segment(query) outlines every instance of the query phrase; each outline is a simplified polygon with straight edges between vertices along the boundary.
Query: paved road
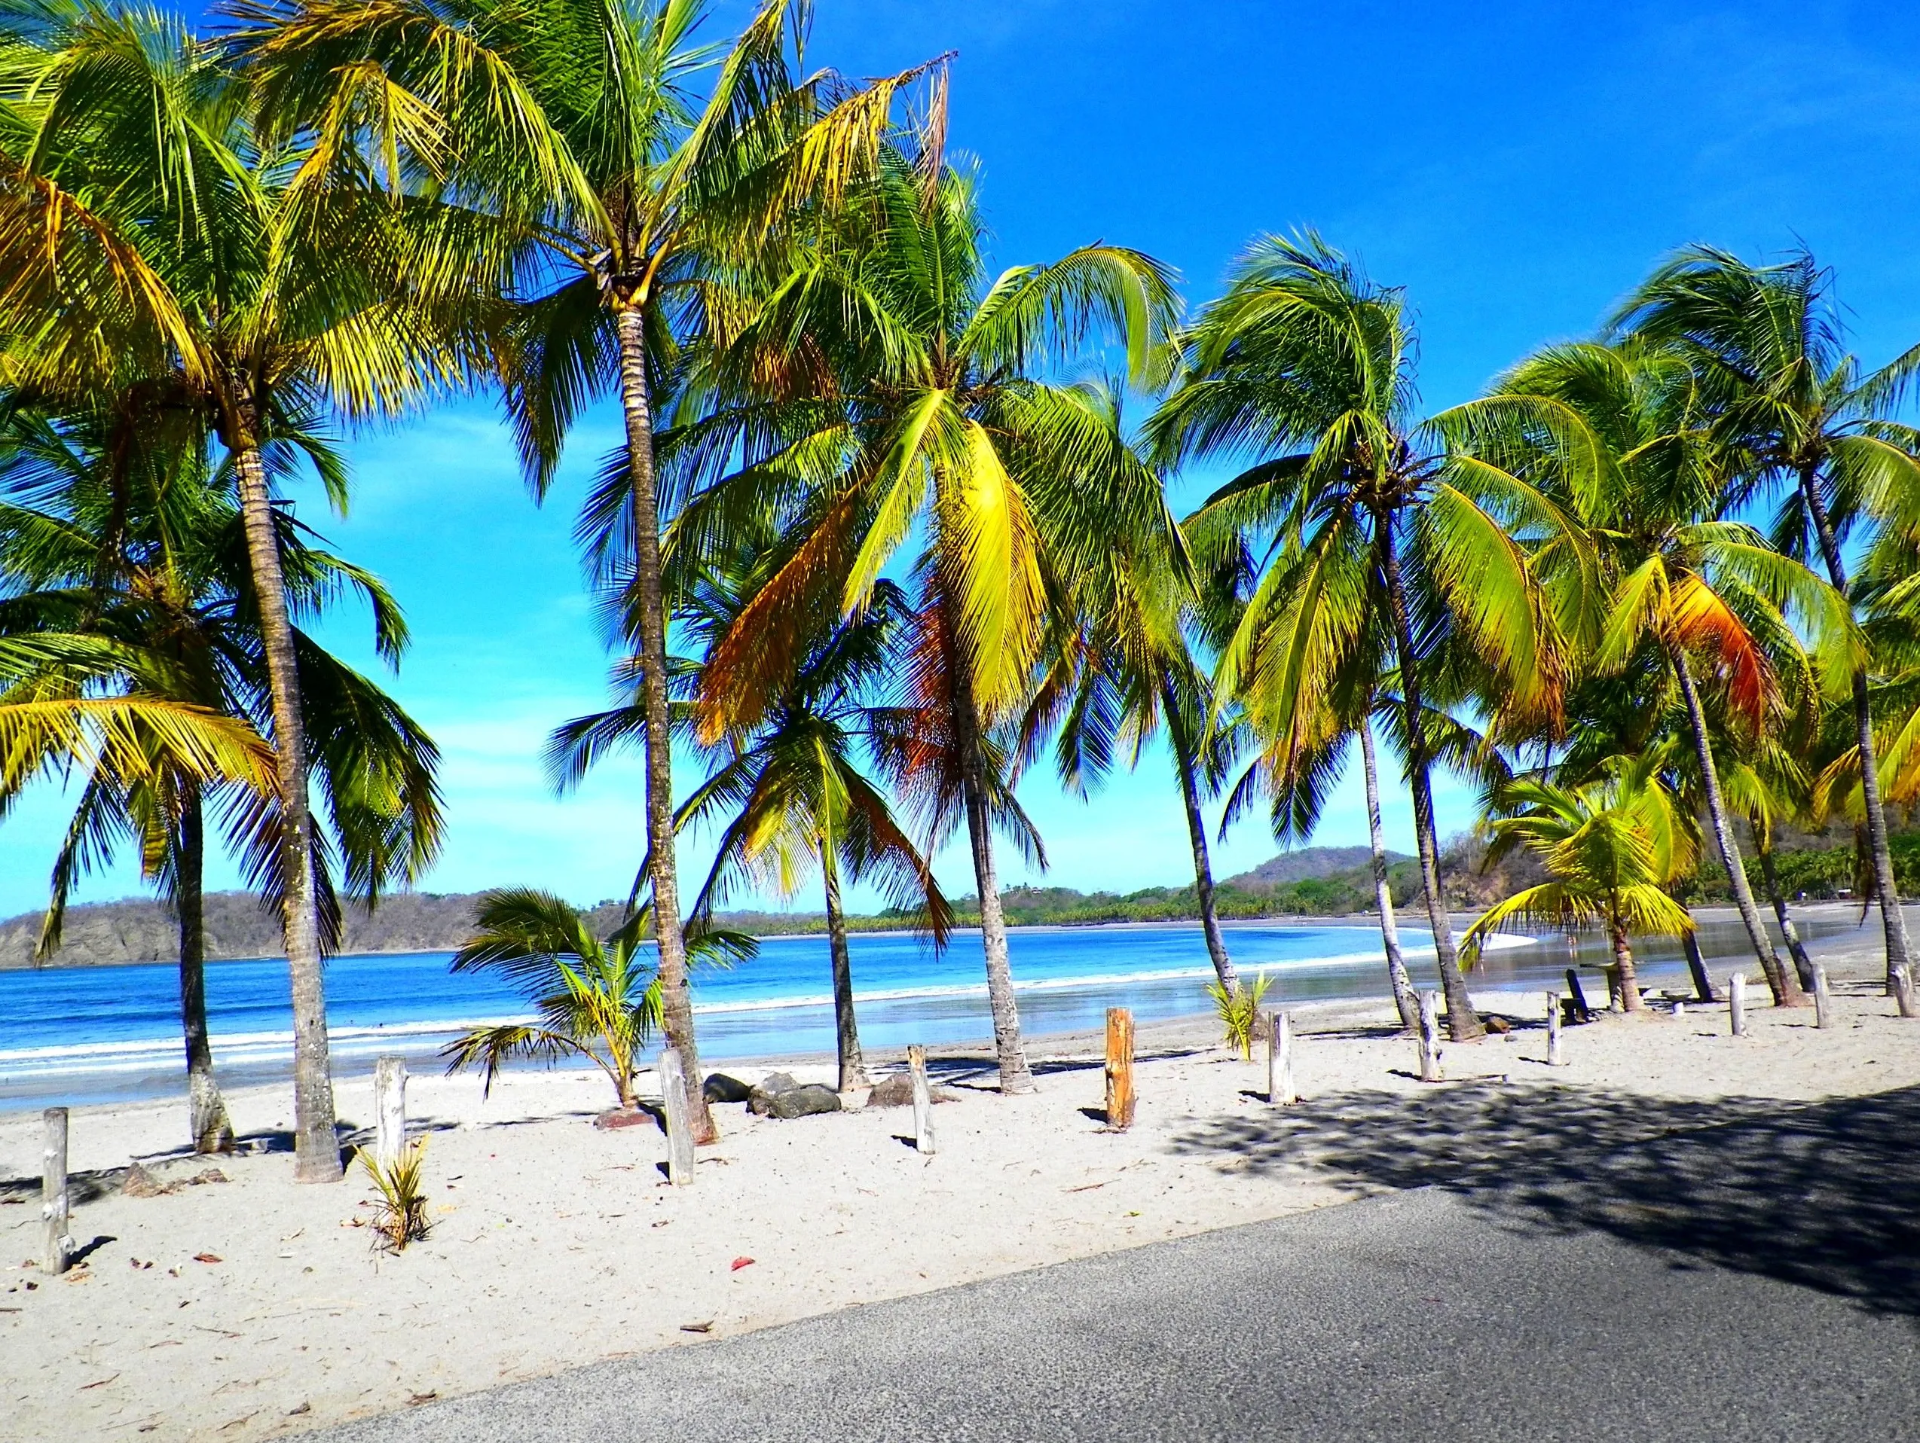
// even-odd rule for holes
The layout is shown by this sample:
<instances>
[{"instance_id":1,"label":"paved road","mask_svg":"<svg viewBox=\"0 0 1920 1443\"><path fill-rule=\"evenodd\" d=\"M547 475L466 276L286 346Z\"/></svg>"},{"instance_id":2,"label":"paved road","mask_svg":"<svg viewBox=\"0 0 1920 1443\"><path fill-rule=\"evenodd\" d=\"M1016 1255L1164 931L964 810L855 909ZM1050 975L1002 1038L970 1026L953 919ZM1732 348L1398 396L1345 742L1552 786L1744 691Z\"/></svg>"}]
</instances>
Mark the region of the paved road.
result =
<instances>
[{"instance_id":1,"label":"paved road","mask_svg":"<svg viewBox=\"0 0 1920 1443\"><path fill-rule=\"evenodd\" d=\"M1381 1440L1385 1443L1571 1443L1575 1440L1880 1443L1920 1437L1920 1089L1798 1111L1689 1109L1694 1128L1589 1098L1510 1117L1494 1091L1459 1090L1429 1138L1381 1135L1375 1116L1289 1119L1283 1132L1206 1140L1240 1148L1251 1165L1311 1143L1354 1176L1421 1186L1307 1216L1233 1229L568 1373L332 1430L326 1443L558 1443L957 1440ZM1613 1130L1629 1124L1652 1132L1622 1144Z\"/></svg>"}]
</instances>

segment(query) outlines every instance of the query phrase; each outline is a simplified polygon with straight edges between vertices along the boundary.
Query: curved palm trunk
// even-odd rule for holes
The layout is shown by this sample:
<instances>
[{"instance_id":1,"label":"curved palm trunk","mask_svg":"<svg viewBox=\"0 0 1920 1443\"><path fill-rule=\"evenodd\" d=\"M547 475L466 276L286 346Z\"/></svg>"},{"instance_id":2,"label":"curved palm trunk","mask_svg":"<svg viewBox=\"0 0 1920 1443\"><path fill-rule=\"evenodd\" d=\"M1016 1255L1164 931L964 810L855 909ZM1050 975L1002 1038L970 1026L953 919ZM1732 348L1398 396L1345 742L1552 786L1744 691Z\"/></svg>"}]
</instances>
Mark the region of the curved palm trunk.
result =
<instances>
[{"instance_id":1,"label":"curved palm trunk","mask_svg":"<svg viewBox=\"0 0 1920 1443\"><path fill-rule=\"evenodd\" d=\"M1170 686L1165 692L1169 737L1173 746L1194 863L1196 894L1206 945L1220 985L1230 994L1239 991L1237 974L1227 949L1219 923L1207 844L1205 823L1195 780L1196 763L1191 739L1186 736L1174 707L1175 700Z\"/></svg>"},{"instance_id":2,"label":"curved palm trunk","mask_svg":"<svg viewBox=\"0 0 1920 1443\"><path fill-rule=\"evenodd\" d=\"M1626 930L1615 913L1609 920L1609 929L1614 959L1616 981L1623 1008L1629 1014L1642 1012L1643 1000L1638 986L1633 955Z\"/></svg>"},{"instance_id":3,"label":"curved palm trunk","mask_svg":"<svg viewBox=\"0 0 1920 1443\"><path fill-rule=\"evenodd\" d=\"M1461 969L1438 872L1438 842L1435 827L1429 763L1408 606L1393 533L1393 517L1391 512L1377 516L1381 556L1393 625L1405 715L1408 772L1414 811L1416 846L1441 982L1447 1001L1449 1035L1455 1043L1484 1037L1484 1029L1473 1007Z\"/></svg>"},{"instance_id":4,"label":"curved palm trunk","mask_svg":"<svg viewBox=\"0 0 1920 1443\"><path fill-rule=\"evenodd\" d=\"M837 868L831 842L823 839L821 846L822 873L831 961L838 1053L838 1090L842 1092L870 1086L857 1030L849 948Z\"/></svg>"},{"instance_id":5,"label":"curved palm trunk","mask_svg":"<svg viewBox=\"0 0 1920 1443\"><path fill-rule=\"evenodd\" d=\"M1773 851L1766 837L1755 827L1754 840L1762 871L1762 878L1801 986L1810 992L1814 986L1814 967L1796 927L1777 873Z\"/></svg>"},{"instance_id":6,"label":"curved palm trunk","mask_svg":"<svg viewBox=\"0 0 1920 1443\"><path fill-rule=\"evenodd\" d=\"M204 808L198 785L185 785L177 843L174 903L179 927L179 983L188 1080L190 1126L194 1150L200 1154L232 1151L234 1134L213 1069L206 1009L204 972L203 872L204 868Z\"/></svg>"},{"instance_id":7,"label":"curved palm trunk","mask_svg":"<svg viewBox=\"0 0 1920 1443\"><path fill-rule=\"evenodd\" d=\"M1404 1030L1414 1034L1419 1028L1419 1004L1400 946L1389 883L1379 793L1377 766L1369 718L1363 713L1357 729L1360 739L1370 835L1370 852L1381 931L1393 996Z\"/></svg>"},{"instance_id":8,"label":"curved palm trunk","mask_svg":"<svg viewBox=\"0 0 1920 1443\"><path fill-rule=\"evenodd\" d=\"M1765 974L1776 1006L1802 1006L1807 1002L1796 977L1787 972L1764 929L1730 825L1708 737L1706 719L1683 647L1668 639L1667 652L1681 688L1703 780L1710 825L1755 954Z\"/></svg>"},{"instance_id":9,"label":"curved palm trunk","mask_svg":"<svg viewBox=\"0 0 1920 1443\"><path fill-rule=\"evenodd\" d=\"M309 767L293 635L263 458L250 438L232 450L270 683L277 771L283 819L281 850L284 875L283 929L290 973L294 1042L296 1181L333 1182L342 1176L331 1081L309 791Z\"/></svg>"},{"instance_id":10,"label":"curved palm trunk","mask_svg":"<svg viewBox=\"0 0 1920 1443\"><path fill-rule=\"evenodd\" d=\"M1690 931L1683 934L1682 942L1697 1000L1703 1003L1712 1004L1720 1000L1714 987L1698 940L1697 931Z\"/></svg>"},{"instance_id":11,"label":"curved palm trunk","mask_svg":"<svg viewBox=\"0 0 1920 1443\"><path fill-rule=\"evenodd\" d=\"M700 1080L686 953L678 896L674 836L672 760L665 641L666 626L659 546L659 525L644 340L644 314L639 306L628 304L618 312L621 394L628 450L636 568L634 582L640 620L643 706L645 714L646 806L649 870L661 987L662 1030L668 1045L678 1049L688 1081L689 1122L697 1143L717 1142L718 1132Z\"/></svg>"},{"instance_id":12,"label":"curved palm trunk","mask_svg":"<svg viewBox=\"0 0 1920 1443\"><path fill-rule=\"evenodd\" d=\"M1895 969L1910 964L1910 945L1893 867L1880 782L1867 678L1864 673L1856 673L1851 682L1869 843L1875 886L1882 915L1886 955L1886 992L1893 994ZM1814 523L1831 582L1844 595L1849 587L1843 558L1812 467L1800 468L1799 485Z\"/></svg>"},{"instance_id":13,"label":"curved palm trunk","mask_svg":"<svg viewBox=\"0 0 1920 1443\"><path fill-rule=\"evenodd\" d=\"M983 946L1001 1092L1007 1096L1036 1090L1021 1040L1017 1003L1012 986L1007 939L993 854L986 786L979 744L979 723L962 662L957 663L961 672L954 689L953 738L959 751L963 798L977 886Z\"/></svg>"}]
</instances>

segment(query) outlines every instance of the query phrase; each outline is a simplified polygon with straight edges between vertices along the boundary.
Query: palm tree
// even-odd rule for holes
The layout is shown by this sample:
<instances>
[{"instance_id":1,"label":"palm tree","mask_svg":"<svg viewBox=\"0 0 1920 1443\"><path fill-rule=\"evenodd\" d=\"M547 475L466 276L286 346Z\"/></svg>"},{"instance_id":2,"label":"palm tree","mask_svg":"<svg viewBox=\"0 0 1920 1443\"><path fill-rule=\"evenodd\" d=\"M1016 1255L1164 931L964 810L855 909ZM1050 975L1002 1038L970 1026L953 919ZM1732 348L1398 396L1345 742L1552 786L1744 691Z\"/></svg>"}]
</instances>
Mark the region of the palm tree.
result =
<instances>
[{"instance_id":1,"label":"palm tree","mask_svg":"<svg viewBox=\"0 0 1920 1443\"><path fill-rule=\"evenodd\" d=\"M1387 648L1379 660L1395 673L1423 888L1455 1040L1482 1035L1460 969L1439 875L1431 777L1434 754L1423 684L1434 659L1440 618L1502 679L1496 708L1516 712L1551 710L1556 683L1553 630L1520 539L1557 526L1555 510L1516 479L1478 462L1455 462L1438 431L1414 423L1413 334L1400 292L1378 287L1317 237L1267 237L1254 244L1235 266L1224 295L1206 307L1185 335L1185 373L1148 428L1167 463L1229 455L1255 464L1210 497L1188 527L1254 539L1257 577L1238 627L1222 653L1219 685L1224 695L1243 697L1286 785L1309 758L1330 759L1332 696L1379 639L1369 617L1384 617Z\"/></svg>"},{"instance_id":2,"label":"palm tree","mask_svg":"<svg viewBox=\"0 0 1920 1443\"><path fill-rule=\"evenodd\" d=\"M1518 778L1499 790L1492 804L1490 862L1522 845L1546 863L1553 881L1526 889L1491 906L1466 933L1461 947L1468 966L1477 960L1484 939L1515 917L1569 928L1600 922L1610 939L1621 1004L1629 1014L1643 1010L1631 945L1633 935L1681 936L1692 930L1692 919L1663 889L1664 882L1691 866L1691 843L1683 811L1658 781L1659 755L1653 752L1637 758L1612 758L1597 781L1569 788L1533 778Z\"/></svg>"},{"instance_id":3,"label":"palm tree","mask_svg":"<svg viewBox=\"0 0 1920 1443\"><path fill-rule=\"evenodd\" d=\"M219 439L236 482L271 696L272 736L278 765L283 909L294 1015L297 1178L330 1182L340 1176L326 1033L321 912L298 655L273 496L275 450L308 442L320 412L389 413L490 363L479 324L489 313L457 285L438 285L429 218L341 178L311 146L329 137L308 128L284 146L248 124L246 92L225 64L224 48L192 37L179 17L74 0L5 21L7 61L16 79L0 121L0 327L16 337L11 356L18 385L56 397L86 397L140 383L204 417ZM331 467L320 473L339 502L345 477Z\"/></svg>"},{"instance_id":4,"label":"palm tree","mask_svg":"<svg viewBox=\"0 0 1920 1443\"><path fill-rule=\"evenodd\" d=\"M857 619L823 623L758 726L723 738L711 751L709 775L678 808L678 830L718 821L722 830L716 855L689 920L710 929L715 911L741 883L769 884L788 897L817 869L823 889L831 963L841 1092L869 1086L858 1035L842 885L877 881L895 906L918 908L935 947L944 947L952 916L926 862L894 818L886 797L858 768L857 750L871 750L898 719L871 698L894 658L893 639L908 614L905 594L883 582L868 610ZM755 543L738 537L729 564L703 566L701 579L675 591L687 597L676 617L682 639L699 647L717 643L780 559L773 537L761 536ZM576 784L602 754L645 735L644 699L636 696L624 707L571 721L556 731L549 750L549 767L564 788ZM698 677L693 663L679 670L690 687Z\"/></svg>"},{"instance_id":5,"label":"palm tree","mask_svg":"<svg viewBox=\"0 0 1920 1443\"><path fill-rule=\"evenodd\" d=\"M683 347L727 317L708 292L713 271L756 264L798 218L827 205L873 162L904 75L853 89L831 72L800 73L809 9L804 0L767 0L725 54L692 42L705 8L692 0L628 0L588 7L561 0L486 0L454 10L423 0L402 0L371 13L359 0L294 0L283 6L235 5L254 24L234 39L269 113L288 126L327 117L324 146L356 170L427 190L453 209L447 231L467 243L480 272L504 277L520 308L508 361L508 405L531 486L544 496L580 408L602 391L618 391L626 440L589 512L606 523L603 562L623 578L648 714L646 815L654 923L659 931L664 1030L694 1076L698 1070L675 862L665 598L662 591L655 437L656 405L672 386ZM718 1137L704 1096L689 1099L697 1139ZM710 91L701 102L691 84L718 60ZM387 105L395 90L409 98L405 117Z\"/></svg>"},{"instance_id":6,"label":"palm tree","mask_svg":"<svg viewBox=\"0 0 1920 1443\"><path fill-rule=\"evenodd\" d=\"M120 673L183 704L233 718L255 739L269 728L270 692L238 511L207 474L204 443L158 450L99 415L59 418L14 409L0 433L0 551L8 580L0 601L0 635L43 645L64 630L90 647L76 656L46 655L33 684L81 690ZM118 840L131 833L149 876L159 880L176 913L192 1136L201 1151L218 1150L232 1141L213 1071L205 1012L201 899L208 800L219 802L227 839L270 900L284 896L276 789L214 784L158 735L133 771L104 755L89 769L56 863L39 955L57 950L68 893L79 876L109 861ZM375 686L296 631L306 726L329 805L332 835L351 890L373 903L386 885L418 877L437 851L440 825L434 746L403 711ZM316 612L343 588L356 589L371 609L379 649L395 663L406 641L405 624L378 579L314 546L290 518L279 519L293 606ZM325 942L334 946L340 920L325 849L316 856ZM144 660L129 672L117 650Z\"/></svg>"},{"instance_id":7,"label":"palm tree","mask_svg":"<svg viewBox=\"0 0 1920 1443\"><path fill-rule=\"evenodd\" d=\"M1601 676L1635 666L1643 641L1663 655L1681 697L1698 764L1706 813L1753 948L1778 1005L1800 1005L1805 999L1796 977L1783 967L1765 931L1740 857L1712 743L1714 728L1694 660L1704 660L1723 720L1757 736L1780 699L1769 651L1800 652L1793 621L1811 633L1826 659L1823 676L1844 676L1858 655L1859 639L1841 596L1794 561L1769 548L1751 527L1720 519L1729 499L1726 452L1699 426L1694 380L1684 363L1637 345L1618 347L1582 343L1549 348L1509 373L1493 397L1462 410L1462 419L1488 453L1533 473L1579 521L1592 551L1565 555L1560 581L1581 619L1571 624L1593 649L1594 667Z\"/></svg>"},{"instance_id":8,"label":"palm tree","mask_svg":"<svg viewBox=\"0 0 1920 1443\"><path fill-rule=\"evenodd\" d=\"M1920 432L1892 417L1920 361L1920 346L1869 373L1845 350L1842 323L1830 294L1831 278L1803 251L1782 265L1755 267L1724 251L1692 246L1663 265L1622 304L1612 326L1673 348L1695 369L1715 437L1740 455L1746 489L1788 487L1774 527L1774 543L1803 560L1817 550L1832 585L1845 595L1850 584L1843 550L1850 534L1920 508ZM1913 960L1888 841L1867 668L1862 666L1850 677L1860 783L1873 879L1883 923L1889 989L1894 969Z\"/></svg>"},{"instance_id":9,"label":"palm tree","mask_svg":"<svg viewBox=\"0 0 1920 1443\"><path fill-rule=\"evenodd\" d=\"M517 1058L557 1061L575 1056L599 1066L614 1084L620 1109L633 1109L642 1048L661 1020L661 988L656 969L646 962L642 939L650 924L644 909L632 913L608 938L595 937L585 915L550 893L524 888L487 891L477 902L478 932L454 955L452 971L496 971L521 988L539 1011L539 1021L476 1027L441 1049L449 1074L477 1065L486 1091L502 1067ZM690 935L692 951L704 960L723 961L752 956L754 940L728 932Z\"/></svg>"},{"instance_id":10,"label":"palm tree","mask_svg":"<svg viewBox=\"0 0 1920 1443\"><path fill-rule=\"evenodd\" d=\"M1045 362L1069 357L1095 332L1124 342L1137 375L1171 319L1174 298L1167 273L1142 253L1108 245L1085 246L1048 265L1016 265L989 279L975 179L942 164L936 150L912 157L891 150L840 226L821 235L745 328L736 349L745 369L773 368L793 397L770 436L764 409L743 403L722 421L751 443L748 466L705 488L681 520L689 538L744 505L778 504L805 537L715 649L698 702L704 739L763 715L795 628L827 608L855 615L871 604L884 570L908 548L917 592L903 685L916 723L894 754L897 781L924 811L931 849L964 818L972 854L1001 1088L1007 1094L1032 1091L1012 985L993 843L996 823L1018 840L1032 836L1004 771L1012 739L997 733L1018 724L1050 627L1072 626L1067 579L1097 564L1113 536L1172 526L1156 477L1119 443L1108 416L1084 391L1039 379Z\"/></svg>"},{"instance_id":11,"label":"palm tree","mask_svg":"<svg viewBox=\"0 0 1920 1443\"><path fill-rule=\"evenodd\" d=\"M1195 895L1204 940L1222 994L1232 998L1241 986L1219 924L1203 804L1217 796L1246 737L1233 708L1217 707L1208 676L1193 650L1203 634L1218 630L1219 600L1196 593L1190 562L1178 530L1151 516L1144 535L1109 534L1110 547L1096 564L1067 579L1072 625L1053 629L1043 676L1020 723L1019 769L1030 765L1050 734L1058 778L1068 790L1083 797L1104 781L1121 755L1133 767L1156 732L1163 728L1181 798L1194 867ZM1135 449L1122 428L1123 383L1111 379L1079 388L1107 416L1116 444Z\"/></svg>"}]
</instances>

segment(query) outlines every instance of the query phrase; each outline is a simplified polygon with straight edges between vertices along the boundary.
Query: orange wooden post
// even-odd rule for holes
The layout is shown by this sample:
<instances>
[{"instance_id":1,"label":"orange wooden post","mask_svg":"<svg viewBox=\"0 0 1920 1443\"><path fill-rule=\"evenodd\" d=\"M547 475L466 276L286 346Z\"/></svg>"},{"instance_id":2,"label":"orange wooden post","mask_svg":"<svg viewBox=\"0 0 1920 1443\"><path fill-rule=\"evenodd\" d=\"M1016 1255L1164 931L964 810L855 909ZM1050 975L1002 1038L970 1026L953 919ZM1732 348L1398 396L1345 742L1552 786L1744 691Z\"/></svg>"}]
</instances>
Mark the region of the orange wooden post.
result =
<instances>
[{"instance_id":1,"label":"orange wooden post","mask_svg":"<svg viewBox=\"0 0 1920 1443\"><path fill-rule=\"evenodd\" d=\"M1134 1119L1136 1097L1133 1078L1134 1028L1130 1009L1110 1008L1107 1013L1106 1042L1106 1112L1109 1129L1122 1130L1129 1128Z\"/></svg>"}]
</instances>

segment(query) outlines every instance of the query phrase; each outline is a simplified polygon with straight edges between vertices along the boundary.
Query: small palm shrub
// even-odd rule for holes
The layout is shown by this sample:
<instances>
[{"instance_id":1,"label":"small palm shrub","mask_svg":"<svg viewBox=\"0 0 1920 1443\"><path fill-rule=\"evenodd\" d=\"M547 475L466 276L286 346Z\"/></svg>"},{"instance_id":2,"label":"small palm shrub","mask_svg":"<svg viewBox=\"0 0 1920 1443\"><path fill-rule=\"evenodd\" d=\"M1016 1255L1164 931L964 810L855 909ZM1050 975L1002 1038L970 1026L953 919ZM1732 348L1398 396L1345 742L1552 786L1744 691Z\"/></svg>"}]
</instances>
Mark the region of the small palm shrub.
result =
<instances>
[{"instance_id":1,"label":"small palm shrub","mask_svg":"<svg viewBox=\"0 0 1920 1443\"><path fill-rule=\"evenodd\" d=\"M660 1021L660 983L652 963L650 911L640 907L608 938L595 937L584 913L548 892L517 888L489 891L478 900L478 931L451 961L453 972L494 970L519 987L539 1012L538 1022L479 1026L441 1048L450 1074L466 1068L480 1068L485 1092L505 1063L518 1059L555 1061L573 1057L600 1067L613 1084L620 1109L633 1109L642 1049ZM696 965L725 965L753 956L757 946L752 938L694 922L686 931L687 958Z\"/></svg>"},{"instance_id":2,"label":"small palm shrub","mask_svg":"<svg viewBox=\"0 0 1920 1443\"><path fill-rule=\"evenodd\" d=\"M1265 973L1260 973L1249 986L1243 982L1230 991L1217 980L1208 984L1206 990L1213 1002L1224 1031L1225 1045L1250 1061L1262 1001L1270 986L1270 980Z\"/></svg>"},{"instance_id":3,"label":"small palm shrub","mask_svg":"<svg viewBox=\"0 0 1920 1443\"><path fill-rule=\"evenodd\" d=\"M372 1224L376 1245L396 1254L405 1250L410 1243L427 1237L429 1229L424 1174L425 1136L407 1145L393 1162L383 1167L369 1148L358 1149L357 1156L379 1194Z\"/></svg>"}]
</instances>

